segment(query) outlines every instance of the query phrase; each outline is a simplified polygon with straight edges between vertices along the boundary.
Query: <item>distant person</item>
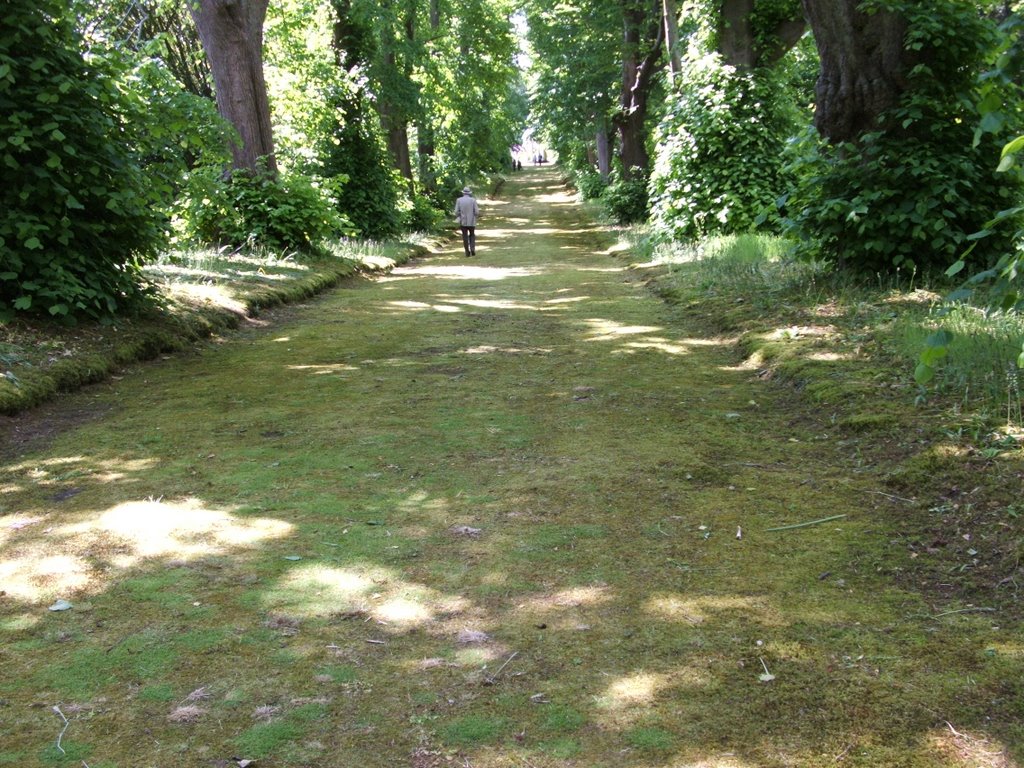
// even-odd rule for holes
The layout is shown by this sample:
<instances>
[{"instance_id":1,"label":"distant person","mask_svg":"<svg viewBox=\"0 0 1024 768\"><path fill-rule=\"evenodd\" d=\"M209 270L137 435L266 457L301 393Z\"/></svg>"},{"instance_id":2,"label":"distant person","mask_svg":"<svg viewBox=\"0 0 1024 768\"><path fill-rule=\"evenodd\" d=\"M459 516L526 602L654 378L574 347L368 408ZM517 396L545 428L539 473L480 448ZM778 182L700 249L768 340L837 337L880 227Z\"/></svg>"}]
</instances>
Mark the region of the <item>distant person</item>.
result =
<instances>
[{"instance_id":1,"label":"distant person","mask_svg":"<svg viewBox=\"0 0 1024 768\"><path fill-rule=\"evenodd\" d=\"M479 213L478 201L473 197L471 188L467 186L463 190L462 196L456 200L454 213L461 230L465 254L468 257L476 255L475 229Z\"/></svg>"}]
</instances>

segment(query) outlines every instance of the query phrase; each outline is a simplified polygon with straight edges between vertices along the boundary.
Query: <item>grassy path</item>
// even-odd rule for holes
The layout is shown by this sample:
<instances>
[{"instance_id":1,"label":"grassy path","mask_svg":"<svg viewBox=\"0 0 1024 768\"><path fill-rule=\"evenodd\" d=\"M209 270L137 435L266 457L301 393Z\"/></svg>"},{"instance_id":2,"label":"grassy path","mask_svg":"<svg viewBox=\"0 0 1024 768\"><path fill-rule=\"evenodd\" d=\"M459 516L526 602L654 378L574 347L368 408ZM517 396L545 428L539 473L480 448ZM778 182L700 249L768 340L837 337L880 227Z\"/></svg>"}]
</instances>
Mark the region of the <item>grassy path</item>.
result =
<instances>
[{"instance_id":1,"label":"grassy path","mask_svg":"<svg viewBox=\"0 0 1024 768\"><path fill-rule=\"evenodd\" d=\"M1014 765L1004 748L1024 743L1020 640L980 610L937 616L921 597L891 582L883 520L900 512L870 472L856 472L822 419L742 369L729 345L684 326L608 255L609 237L583 216L547 168L517 175L501 200L485 201L478 258L462 259L461 248L343 288L195 357L146 366L70 402L84 421L34 453L0 461L0 765L229 766L246 757L263 766L590 766L665 767ZM841 515L830 522L776 532L768 529ZM60 598L72 602L71 610L46 610Z\"/></svg>"}]
</instances>

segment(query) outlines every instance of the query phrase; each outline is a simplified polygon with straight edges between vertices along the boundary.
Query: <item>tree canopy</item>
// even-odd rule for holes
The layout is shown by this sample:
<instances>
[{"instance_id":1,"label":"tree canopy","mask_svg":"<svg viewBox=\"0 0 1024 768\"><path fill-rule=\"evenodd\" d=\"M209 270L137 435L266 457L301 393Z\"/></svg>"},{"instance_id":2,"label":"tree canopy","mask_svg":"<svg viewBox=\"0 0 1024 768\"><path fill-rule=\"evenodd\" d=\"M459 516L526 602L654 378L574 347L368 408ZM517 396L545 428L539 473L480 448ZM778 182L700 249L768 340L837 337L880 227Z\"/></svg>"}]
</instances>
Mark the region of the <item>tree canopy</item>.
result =
<instances>
[{"instance_id":1,"label":"tree canopy","mask_svg":"<svg viewBox=\"0 0 1024 768\"><path fill-rule=\"evenodd\" d=\"M1020 164L1000 160L1001 146L1023 132L1018 3L953 0L924 4L910 0L592 0L198 0L108 0L73 3L11 1L0 31L0 149L8 178L0 227L0 315L38 310L62 317L125 311L142 292L135 268L170 240L315 251L324 239L352 234L379 238L433 225L461 186L505 172L527 126L545 141L585 195L600 197L620 221L650 221L657 236L679 240L762 228L788 234L803 254L852 272L943 271L966 255L983 271L1015 251L1021 203Z\"/></svg>"}]
</instances>

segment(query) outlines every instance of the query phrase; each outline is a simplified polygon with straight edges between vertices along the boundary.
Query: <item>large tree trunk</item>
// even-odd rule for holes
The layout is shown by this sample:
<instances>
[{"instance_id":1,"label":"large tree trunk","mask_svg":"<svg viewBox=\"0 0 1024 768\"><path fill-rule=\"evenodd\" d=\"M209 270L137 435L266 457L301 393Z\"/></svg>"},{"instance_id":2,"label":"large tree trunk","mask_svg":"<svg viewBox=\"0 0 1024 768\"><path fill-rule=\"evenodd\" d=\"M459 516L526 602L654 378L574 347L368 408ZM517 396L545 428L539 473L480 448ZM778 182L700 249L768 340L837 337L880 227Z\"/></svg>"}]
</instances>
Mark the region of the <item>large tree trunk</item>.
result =
<instances>
[{"instance_id":1,"label":"large tree trunk","mask_svg":"<svg viewBox=\"0 0 1024 768\"><path fill-rule=\"evenodd\" d=\"M725 63L740 69L770 66L783 57L803 36L807 25L803 14L798 13L791 18L781 20L771 29L755 29L753 16L755 0L721 0L718 22L718 49Z\"/></svg>"},{"instance_id":2,"label":"large tree trunk","mask_svg":"<svg viewBox=\"0 0 1024 768\"><path fill-rule=\"evenodd\" d=\"M881 113L896 105L907 86L906 74L913 65L912 57L904 48L905 22L898 14L880 11L869 15L857 11L861 0L803 0L805 13L813 32L821 61L821 68L816 88L815 124L820 134L832 143L854 140L864 132L878 128L877 119Z\"/></svg>"},{"instance_id":3,"label":"large tree trunk","mask_svg":"<svg viewBox=\"0 0 1024 768\"><path fill-rule=\"evenodd\" d=\"M643 3L623 3L623 48L622 77L620 95L620 112L616 120L620 138L620 154L625 178L630 179L647 171L649 164L649 157L646 145L646 122L648 101L662 47L665 29L660 4L656 8L646 9Z\"/></svg>"},{"instance_id":4,"label":"large tree trunk","mask_svg":"<svg viewBox=\"0 0 1024 768\"><path fill-rule=\"evenodd\" d=\"M200 0L189 5L213 74L219 113L237 129L241 141L232 144L233 163L234 169L257 170L261 162L268 171L276 173L269 103L262 64L263 26L269 0Z\"/></svg>"}]
</instances>

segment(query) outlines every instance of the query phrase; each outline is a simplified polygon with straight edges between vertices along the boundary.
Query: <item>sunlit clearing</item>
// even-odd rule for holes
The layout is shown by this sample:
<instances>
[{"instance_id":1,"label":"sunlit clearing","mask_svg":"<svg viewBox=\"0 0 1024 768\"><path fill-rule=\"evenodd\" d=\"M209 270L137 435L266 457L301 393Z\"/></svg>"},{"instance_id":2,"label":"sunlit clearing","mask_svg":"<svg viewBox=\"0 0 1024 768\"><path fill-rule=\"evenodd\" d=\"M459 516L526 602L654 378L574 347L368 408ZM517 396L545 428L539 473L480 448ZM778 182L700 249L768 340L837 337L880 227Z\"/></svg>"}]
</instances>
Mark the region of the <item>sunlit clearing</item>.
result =
<instances>
[{"instance_id":1,"label":"sunlit clearing","mask_svg":"<svg viewBox=\"0 0 1024 768\"><path fill-rule=\"evenodd\" d=\"M278 337L272 340L275 342L280 343L284 343L289 342L291 341L291 337L285 336L281 337Z\"/></svg>"},{"instance_id":2,"label":"sunlit clearing","mask_svg":"<svg viewBox=\"0 0 1024 768\"><path fill-rule=\"evenodd\" d=\"M521 277L526 277L541 274L541 270L526 268L512 268L480 267L467 265L451 266L429 265L421 265L413 267L403 267L394 270L390 278L380 278L384 282L401 277L436 277L457 280L478 280L493 281Z\"/></svg>"},{"instance_id":3,"label":"sunlit clearing","mask_svg":"<svg viewBox=\"0 0 1024 768\"><path fill-rule=\"evenodd\" d=\"M620 324L610 320L600 319L589 319L585 322L590 328L591 340L598 341L613 341L623 336L654 333L664 329L654 326L629 326Z\"/></svg>"},{"instance_id":4,"label":"sunlit clearing","mask_svg":"<svg viewBox=\"0 0 1024 768\"><path fill-rule=\"evenodd\" d=\"M239 315L247 315L247 309L244 303L234 298L227 287L205 284L183 283L172 283L164 289L174 297L181 297L193 303L206 303L221 307Z\"/></svg>"},{"instance_id":5,"label":"sunlit clearing","mask_svg":"<svg viewBox=\"0 0 1024 768\"><path fill-rule=\"evenodd\" d=\"M730 612L740 612L751 620L762 624L774 622L768 621L768 608L762 598L738 596L726 596L687 598L677 595L657 595L648 599L644 605L644 611L665 621L680 622L695 625L703 622L715 613Z\"/></svg>"},{"instance_id":6,"label":"sunlit clearing","mask_svg":"<svg viewBox=\"0 0 1024 768\"><path fill-rule=\"evenodd\" d=\"M553 299L548 300L543 303L550 304L554 305L572 303L580 302L588 300L590 296L582 296L578 297L572 297Z\"/></svg>"},{"instance_id":7,"label":"sunlit clearing","mask_svg":"<svg viewBox=\"0 0 1024 768\"><path fill-rule=\"evenodd\" d=\"M178 503L147 501L125 503L84 521L48 528L37 533L34 528L25 528L21 535L10 537L0 568L0 581L9 596L31 602L55 596L69 597L73 594L93 593L107 587L115 576L110 568L128 569L154 557L186 560L254 546L264 541L289 535L293 527L288 523L271 519L236 519L228 511L207 509L197 499Z\"/></svg>"},{"instance_id":8,"label":"sunlit clearing","mask_svg":"<svg viewBox=\"0 0 1024 768\"><path fill-rule=\"evenodd\" d=\"M942 727L934 730L928 734L928 744L943 760L943 765L960 766L964 768L1019 768L1019 763L1011 758L1006 747L981 736L969 733L948 722Z\"/></svg>"},{"instance_id":9,"label":"sunlit clearing","mask_svg":"<svg viewBox=\"0 0 1024 768\"><path fill-rule=\"evenodd\" d=\"M381 631L400 631L434 622L437 613L457 614L466 608L463 598L447 596L427 587L403 581L387 570L373 566L358 566L343 568L313 565L302 565L287 572L277 585L264 594L264 601L269 609L300 617L319 617L359 612L374 620Z\"/></svg>"},{"instance_id":10,"label":"sunlit clearing","mask_svg":"<svg viewBox=\"0 0 1024 768\"><path fill-rule=\"evenodd\" d=\"M359 367L346 364L324 364L322 365L290 365L286 367L290 370L309 371L316 375L323 375L348 371L358 371Z\"/></svg>"},{"instance_id":11,"label":"sunlit clearing","mask_svg":"<svg viewBox=\"0 0 1024 768\"><path fill-rule=\"evenodd\" d=\"M595 587L579 587L561 591L556 593L537 597L519 605L518 608L542 613L563 611L568 608L597 605L608 602L611 598L607 587Z\"/></svg>"}]
</instances>

